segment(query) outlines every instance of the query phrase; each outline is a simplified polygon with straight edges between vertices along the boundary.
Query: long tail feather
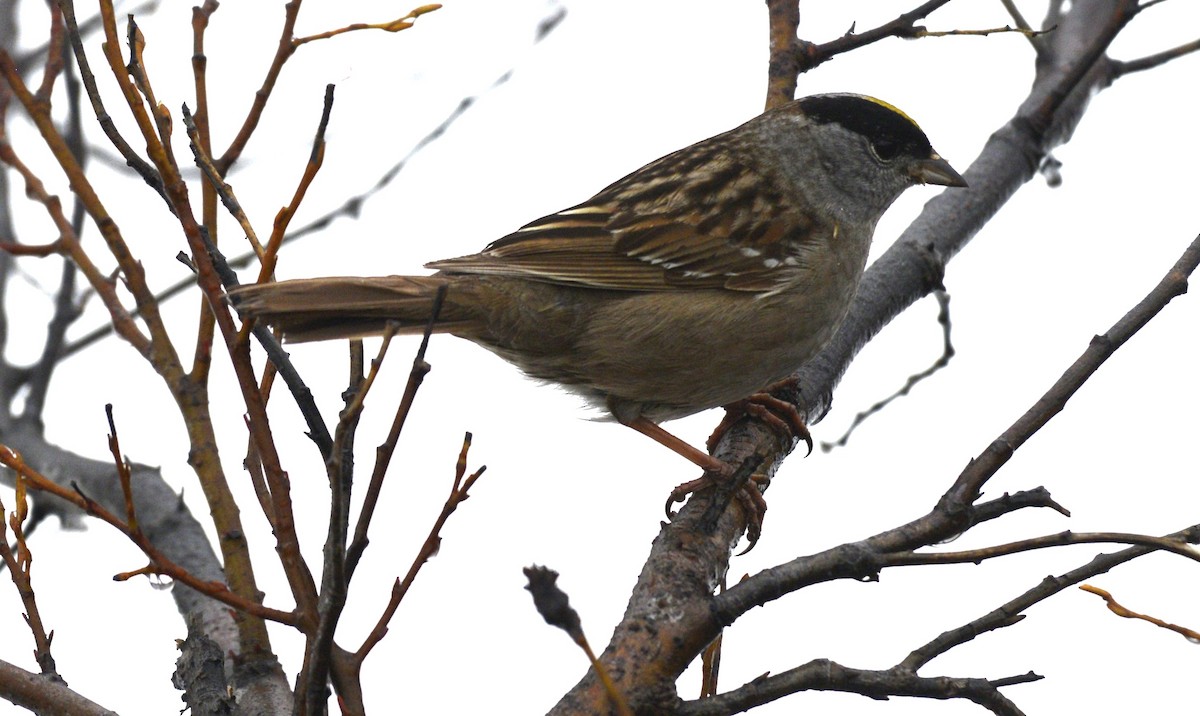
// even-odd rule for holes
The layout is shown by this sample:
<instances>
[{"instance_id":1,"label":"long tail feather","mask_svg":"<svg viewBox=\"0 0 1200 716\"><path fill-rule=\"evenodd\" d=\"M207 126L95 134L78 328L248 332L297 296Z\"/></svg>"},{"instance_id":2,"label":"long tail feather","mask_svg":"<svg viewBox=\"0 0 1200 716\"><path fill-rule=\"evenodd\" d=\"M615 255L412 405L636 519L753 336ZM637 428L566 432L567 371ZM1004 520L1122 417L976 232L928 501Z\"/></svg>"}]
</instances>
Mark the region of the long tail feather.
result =
<instances>
[{"instance_id":1,"label":"long tail feather","mask_svg":"<svg viewBox=\"0 0 1200 716\"><path fill-rule=\"evenodd\" d=\"M368 278L346 277L303 279L240 287L230 293L230 300L244 318L256 318L282 330L287 341L296 342L357 337L381 334L389 322L395 322L402 334L420 333L427 326L437 289L453 279L443 276L390 276ZM448 332L461 329L471 318L448 300L441 310L435 332Z\"/></svg>"}]
</instances>

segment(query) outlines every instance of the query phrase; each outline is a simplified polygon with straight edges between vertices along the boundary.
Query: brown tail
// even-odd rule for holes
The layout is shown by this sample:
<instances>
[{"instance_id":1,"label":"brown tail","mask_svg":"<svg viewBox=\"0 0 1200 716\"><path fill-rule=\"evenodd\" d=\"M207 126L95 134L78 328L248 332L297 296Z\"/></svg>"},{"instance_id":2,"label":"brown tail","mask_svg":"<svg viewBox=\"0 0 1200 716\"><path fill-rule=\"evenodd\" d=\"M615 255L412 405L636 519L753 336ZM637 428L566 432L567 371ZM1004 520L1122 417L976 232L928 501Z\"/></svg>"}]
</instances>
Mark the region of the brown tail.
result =
<instances>
[{"instance_id":1,"label":"brown tail","mask_svg":"<svg viewBox=\"0 0 1200 716\"><path fill-rule=\"evenodd\" d=\"M452 280L444 276L391 276L367 278L343 277L292 280L267 284L243 286L229 293L231 302L244 318L256 318L282 330L286 339L295 342L357 337L381 334L389 322L396 322L401 334L421 333L428 322L438 288ZM451 332L471 320L448 300L440 312L435 332Z\"/></svg>"}]
</instances>

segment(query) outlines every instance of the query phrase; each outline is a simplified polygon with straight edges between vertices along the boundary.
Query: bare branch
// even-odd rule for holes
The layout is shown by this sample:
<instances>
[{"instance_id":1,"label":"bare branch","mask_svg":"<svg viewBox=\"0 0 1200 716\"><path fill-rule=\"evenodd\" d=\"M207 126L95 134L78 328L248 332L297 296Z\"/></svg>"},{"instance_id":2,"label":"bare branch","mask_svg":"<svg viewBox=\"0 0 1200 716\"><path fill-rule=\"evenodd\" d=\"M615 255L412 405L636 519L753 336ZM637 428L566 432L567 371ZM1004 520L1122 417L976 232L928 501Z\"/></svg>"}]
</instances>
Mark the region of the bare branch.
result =
<instances>
[{"instance_id":1,"label":"bare branch","mask_svg":"<svg viewBox=\"0 0 1200 716\"><path fill-rule=\"evenodd\" d=\"M1038 585L983 616L967 624L946 632L909 654L899 666L914 672L937 656L984 633L1016 624L1024 618L1023 612L1033 605L1045 600L1069 587L1109 571L1115 567L1154 551L1157 547L1135 546L1116 553L1098 555L1087 564L1057 577L1048 576ZM1191 543L1200 537L1200 525L1193 526L1167 536Z\"/></svg>"},{"instance_id":2,"label":"bare branch","mask_svg":"<svg viewBox=\"0 0 1200 716\"><path fill-rule=\"evenodd\" d=\"M56 716L118 716L117 713L99 705L70 689L66 685L42 678L4 661L0 661L0 697L16 705L40 714L56 714Z\"/></svg>"},{"instance_id":3,"label":"bare branch","mask_svg":"<svg viewBox=\"0 0 1200 716\"><path fill-rule=\"evenodd\" d=\"M961 551L921 553L912 552L889 555L883 559L883 566L897 566L972 563L977 564L989 559L1035 550L1074 544L1105 543L1140 545L1176 554L1200 563L1200 553L1184 542L1174 538L1115 532L1079 533L1065 531L1056 534L1026 539L979 549Z\"/></svg>"},{"instance_id":4,"label":"bare branch","mask_svg":"<svg viewBox=\"0 0 1200 716\"><path fill-rule=\"evenodd\" d=\"M685 703L673 712L679 716L723 716L744 711L801 691L837 691L855 693L881 700L894 696L903 696L939 699L962 698L983 706L993 713L1005 716L1021 716L1023 712L998 691L999 686L1037 681L1043 677L1031 673L995 681L976 678L922 677L897 667L883 671L848 668L830 660L820 659L781 673L763 677L730 692L706 699Z\"/></svg>"},{"instance_id":5,"label":"bare branch","mask_svg":"<svg viewBox=\"0 0 1200 716\"><path fill-rule=\"evenodd\" d=\"M1200 38L1179 46L1135 60L1123 61L1114 61L1112 75L1114 79L1133 73L1154 69L1169 62L1180 58L1200 50Z\"/></svg>"},{"instance_id":6,"label":"bare branch","mask_svg":"<svg viewBox=\"0 0 1200 716\"><path fill-rule=\"evenodd\" d=\"M890 37L911 38L916 36L920 29L915 23L947 4L950 0L929 0L916 8L879 27L859 33L852 29L838 39L818 45L808 41L800 41L797 49L798 55L798 72L803 73L812 69L840 54L871 44Z\"/></svg>"}]
</instances>

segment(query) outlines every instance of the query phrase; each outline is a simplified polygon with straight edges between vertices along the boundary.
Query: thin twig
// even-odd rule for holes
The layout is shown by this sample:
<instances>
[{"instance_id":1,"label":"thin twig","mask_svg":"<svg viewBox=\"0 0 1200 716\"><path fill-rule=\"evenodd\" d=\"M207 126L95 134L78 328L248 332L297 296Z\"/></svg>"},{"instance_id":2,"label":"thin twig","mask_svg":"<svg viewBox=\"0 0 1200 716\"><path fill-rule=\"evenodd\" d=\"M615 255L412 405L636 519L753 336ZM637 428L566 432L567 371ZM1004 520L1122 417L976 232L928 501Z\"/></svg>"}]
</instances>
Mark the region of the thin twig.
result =
<instances>
[{"instance_id":1,"label":"thin twig","mask_svg":"<svg viewBox=\"0 0 1200 716\"><path fill-rule=\"evenodd\" d=\"M959 627L945 632L912 652L897 666L915 672L938 656L985 633L1017 624L1024 619L1024 612L1033 606L1070 587L1151 552L1156 551L1156 547L1138 545L1110 554L1100 554L1084 565L1059 576L1048 576L1037 585L981 617ZM1166 537L1191 543L1200 537L1200 525L1194 525Z\"/></svg>"},{"instance_id":2,"label":"thin twig","mask_svg":"<svg viewBox=\"0 0 1200 716\"><path fill-rule=\"evenodd\" d=\"M113 459L124 498L126 517L125 522L131 530L140 535L141 531L137 521L132 490L131 468L128 460L121 452L113 412L113 407L111 403L104 406L109 427L108 446Z\"/></svg>"},{"instance_id":3,"label":"thin twig","mask_svg":"<svg viewBox=\"0 0 1200 716\"><path fill-rule=\"evenodd\" d=\"M314 136L309 158L289 204L279 210L273 223L272 232L265 248L258 245L256 241L252 243L252 249L260 254L260 268L258 282L264 282L274 275L278 252L284 241L288 227L322 165L326 146L325 137L332 111L334 96L334 84L326 85L321 118Z\"/></svg>"},{"instance_id":4,"label":"thin twig","mask_svg":"<svg viewBox=\"0 0 1200 716\"><path fill-rule=\"evenodd\" d=\"M955 354L951 338L952 326L949 309L950 296L945 290L938 290L933 293L940 307L936 321L942 326L943 347L942 352L938 359L926 369L909 377L897 391L855 415L850 425L836 441L830 442L821 441L820 446L822 452L829 452L836 448L845 446L853 432L870 417L880 412L897 399L908 395L915 386L946 367Z\"/></svg>"},{"instance_id":5,"label":"thin twig","mask_svg":"<svg viewBox=\"0 0 1200 716\"><path fill-rule=\"evenodd\" d=\"M978 494L983 484L1011 458L1014 452L1064 408L1067 402L1083 385L1115 352L1164 309L1170 301L1186 292L1188 279L1200 263L1200 235L1198 235L1154 288L1104 334L1095 336L1083 353L1030 409L968 465L957 481L966 494Z\"/></svg>"},{"instance_id":6,"label":"thin twig","mask_svg":"<svg viewBox=\"0 0 1200 716\"><path fill-rule=\"evenodd\" d=\"M1096 595L1102 598L1106 603L1107 608L1115 614L1124 618L1142 620L1164 629L1178 633L1192 643L1200 643L1200 632L1183 626L1167 622L1158 618L1132 611L1122 605L1107 591L1091 585L1080 585L1079 589Z\"/></svg>"},{"instance_id":7,"label":"thin twig","mask_svg":"<svg viewBox=\"0 0 1200 716\"><path fill-rule=\"evenodd\" d=\"M935 565L969 563L978 564L989 559L1035 550L1075 544L1088 544L1101 543L1141 545L1176 554L1200 563L1200 553L1186 543L1173 538L1127 533L1110 532L1080 533L1065 531L1059 533L1026 539L979 549L948 552L929 552L925 553L909 552L890 555L884 558L884 566Z\"/></svg>"},{"instance_id":8,"label":"thin twig","mask_svg":"<svg viewBox=\"0 0 1200 716\"><path fill-rule=\"evenodd\" d=\"M347 553L346 566L346 581L350 580L369 541L367 535L387 471L401 432L411 410L416 394L432 366L424 359L431 335L445 297L445 286L441 286L435 295L431 315L412 365L406 386L386 439L376 450L376 461L354 532L354 536Z\"/></svg>"},{"instance_id":9,"label":"thin twig","mask_svg":"<svg viewBox=\"0 0 1200 716\"><path fill-rule=\"evenodd\" d=\"M1005 26L983 29L960 29L941 31L936 31L920 28L914 33L914 37L940 37L963 36L980 36L985 37L995 34L1022 34L1031 40L1054 30L1056 28L1049 28L1045 30L1036 30L1024 27Z\"/></svg>"},{"instance_id":10,"label":"thin twig","mask_svg":"<svg viewBox=\"0 0 1200 716\"><path fill-rule=\"evenodd\" d=\"M464 479L467 455L471 442L471 433L466 433L456 465L455 476L450 494L404 578L394 581L391 597L387 606L375 626L354 655L355 662L360 665L370 652L387 633L389 623L422 567L439 550L441 543L441 531L447 521L461 503L468 499L470 490L485 471L487 466L482 466Z\"/></svg>"},{"instance_id":11,"label":"thin twig","mask_svg":"<svg viewBox=\"0 0 1200 716\"><path fill-rule=\"evenodd\" d=\"M152 573L168 577L192 589L248 614L292 626L296 625L296 613L276 610L241 597L232 591L222 582L201 580L168 558L160 551L142 534L132 528L98 503L88 498L77 488L69 489L50 480L24 462L20 454L5 445L0 445L0 463L13 470L27 486L56 496L73 504L89 515L98 518L119 530L145 554L150 563L148 567L127 574Z\"/></svg>"},{"instance_id":12,"label":"thin twig","mask_svg":"<svg viewBox=\"0 0 1200 716\"><path fill-rule=\"evenodd\" d=\"M316 625L306 644L304 662L297 678L297 696L304 700L304 713L315 714L323 712L323 706L328 700L327 688L333 663L334 636L346 603L345 561L354 465L354 441L364 399L384 354L388 340L373 363L371 376L364 376L363 363L364 354L362 340L350 340L350 382L343 396L346 404L334 434L332 451L325 461L330 487L329 518L323 552L323 565ZM361 704L347 701L348 696L339 692L343 713L354 714L362 712ZM348 698L357 699L358 688Z\"/></svg>"},{"instance_id":13,"label":"thin twig","mask_svg":"<svg viewBox=\"0 0 1200 716\"><path fill-rule=\"evenodd\" d=\"M890 37L909 38L916 36L918 29L915 23L947 4L951 0L929 0L916 8L879 27L859 33L852 30L840 38L819 45L801 40L797 46L798 72L806 72L836 56Z\"/></svg>"},{"instance_id":14,"label":"thin twig","mask_svg":"<svg viewBox=\"0 0 1200 716\"><path fill-rule=\"evenodd\" d=\"M127 263L132 257L116 224L107 213L65 139L60 135L47 106L39 105L18 74L9 54L0 49L0 72L37 127L67 176L78 198L85 205L124 272L127 287L146 312L148 325L155 326L156 310L142 303L148 296L139 265ZM0 142L0 161L15 169L25 180L27 196L43 205L56 227L63 250L79 268L108 310L114 329L143 356L149 356L151 351L150 338L143 334L121 301L113 283L106 274L98 268L81 246L69 220L63 211L58 197L50 195L41 180L19 159L8 142Z\"/></svg>"},{"instance_id":15,"label":"thin twig","mask_svg":"<svg viewBox=\"0 0 1200 716\"><path fill-rule=\"evenodd\" d=\"M314 41L329 38L342 34L357 31L373 29L393 33L411 28L418 17L441 8L441 4L427 4L414 9L402 17L385 23L356 23L340 28L292 40L295 47Z\"/></svg>"},{"instance_id":16,"label":"thin twig","mask_svg":"<svg viewBox=\"0 0 1200 716\"><path fill-rule=\"evenodd\" d=\"M32 583L31 569L32 555L27 542L27 533L25 528L30 511L26 491L23 484L18 480L16 487L16 510L10 515L0 501L0 557L7 568L23 604L25 621L33 636L35 648L34 654L43 675L53 682L63 682L56 670L55 662L51 652L53 633L47 633L40 613ZM5 521L10 526L14 534L14 546L10 548Z\"/></svg>"},{"instance_id":17,"label":"thin twig","mask_svg":"<svg viewBox=\"0 0 1200 716\"><path fill-rule=\"evenodd\" d=\"M309 428L309 436L317 446L323 459L327 459L332 448L332 438L309 389L275 335L264 325L256 325L250 330L267 353L268 357L288 386ZM220 179L219 169L205 153L199 142L199 135L192 115L185 104L183 108L183 120L191 140L190 146L199 166L208 168L214 172L210 181L227 206L237 205L236 198L232 197L231 188ZM222 252L207 236L207 232L203 230L201 239L205 241L206 255L221 285L227 291L239 285L236 273L232 271ZM245 344L244 325L242 330L234 332L236 337L226 339L240 345ZM261 393L255 381L255 391L259 401L265 401L265 395ZM227 315L220 319L223 325Z\"/></svg>"},{"instance_id":18,"label":"thin twig","mask_svg":"<svg viewBox=\"0 0 1200 716\"><path fill-rule=\"evenodd\" d=\"M818 659L798 667L759 678L727 693L696 701L686 702L674 712L680 716L720 716L747 711L755 707L801 691L833 691L859 694L880 700L898 696L944 699L951 695L971 701L1003 716L1022 716L1021 709L999 692L999 687L1036 681L1044 677L1031 673L994 680L974 678L924 677L898 667L882 671L850 668L826 659Z\"/></svg>"},{"instance_id":19,"label":"thin twig","mask_svg":"<svg viewBox=\"0 0 1200 716\"><path fill-rule=\"evenodd\" d=\"M105 107L84 49L81 31L75 17L74 0L57 0L63 11L68 30L68 34L84 86L96 117L102 129L113 145L125 160L127 165L132 169L153 189L165 200L166 197L161 178L151 165L136 153L120 133ZM89 24L96 24L100 19L93 19Z\"/></svg>"},{"instance_id":20,"label":"thin twig","mask_svg":"<svg viewBox=\"0 0 1200 716\"><path fill-rule=\"evenodd\" d=\"M277 42L277 49L260 88L256 92L253 102L238 132L225 151L215 162L222 176L226 175L244 150L257 126L284 65L296 49L291 40L293 40L296 20L301 6L301 0L290 0L284 6L284 18Z\"/></svg>"},{"instance_id":21,"label":"thin twig","mask_svg":"<svg viewBox=\"0 0 1200 716\"><path fill-rule=\"evenodd\" d=\"M1112 75L1114 79L1125 75L1157 68L1162 65L1200 50L1200 38L1170 49L1134 60L1113 62Z\"/></svg>"}]
</instances>

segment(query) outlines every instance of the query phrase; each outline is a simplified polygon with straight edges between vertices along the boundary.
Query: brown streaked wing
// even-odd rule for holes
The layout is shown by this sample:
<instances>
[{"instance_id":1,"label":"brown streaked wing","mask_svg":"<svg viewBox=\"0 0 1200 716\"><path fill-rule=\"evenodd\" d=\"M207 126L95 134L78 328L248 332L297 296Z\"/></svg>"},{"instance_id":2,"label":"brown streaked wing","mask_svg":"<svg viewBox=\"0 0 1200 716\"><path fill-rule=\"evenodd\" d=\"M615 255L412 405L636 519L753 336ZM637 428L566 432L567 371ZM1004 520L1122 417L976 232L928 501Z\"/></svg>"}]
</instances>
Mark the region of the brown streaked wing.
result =
<instances>
[{"instance_id":1,"label":"brown streaked wing","mask_svg":"<svg viewBox=\"0 0 1200 716\"><path fill-rule=\"evenodd\" d=\"M460 273L515 277L552 283L621 290L653 291L667 288L662 270L652 264L617 253L614 249L616 238L606 227L612 209L611 205L586 203L539 219L492 243L480 253L426 264L428 268Z\"/></svg>"},{"instance_id":2,"label":"brown streaked wing","mask_svg":"<svg viewBox=\"0 0 1200 716\"><path fill-rule=\"evenodd\" d=\"M780 289L803 261L803 250L813 231L823 230L809 214L790 208L776 187L776 176L763 176L750 165L736 143L707 141L660 159L606 188L586 203L543 217L496 241L479 254L434 262L427 267L456 272L521 277L548 282L608 289L646 291L709 287L723 287L738 291L765 292Z\"/></svg>"}]
</instances>

